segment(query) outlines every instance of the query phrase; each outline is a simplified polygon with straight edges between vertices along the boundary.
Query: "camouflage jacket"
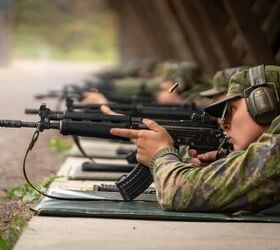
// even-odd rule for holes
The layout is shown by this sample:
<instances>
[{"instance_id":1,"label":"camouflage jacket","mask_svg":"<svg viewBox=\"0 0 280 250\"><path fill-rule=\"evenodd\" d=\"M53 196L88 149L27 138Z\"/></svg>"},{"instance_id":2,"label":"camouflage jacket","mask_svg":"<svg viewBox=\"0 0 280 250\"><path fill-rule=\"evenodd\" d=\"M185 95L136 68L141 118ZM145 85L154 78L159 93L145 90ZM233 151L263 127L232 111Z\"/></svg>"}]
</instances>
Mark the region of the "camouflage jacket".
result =
<instances>
[{"instance_id":1,"label":"camouflage jacket","mask_svg":"<svg viewBox=\"0 0 280 250\"><path fill-rule=\"evenodd\" d=\"M205 167L195 167L191 164L183 163L180 155L175 148L170 148L164 149L157 153L153 158L150 165L153 173L155 186L157 191L157 198L162 208L166 210L181 211L205 211L209 212L218 211L229 212L241 210L257 211L273 205L280 202L280 115L272 123L268 132L263 134L257 142L250 144L247 150L237 151L232 152L225 158L214 162Z\"/></svg>"}]
</instances>

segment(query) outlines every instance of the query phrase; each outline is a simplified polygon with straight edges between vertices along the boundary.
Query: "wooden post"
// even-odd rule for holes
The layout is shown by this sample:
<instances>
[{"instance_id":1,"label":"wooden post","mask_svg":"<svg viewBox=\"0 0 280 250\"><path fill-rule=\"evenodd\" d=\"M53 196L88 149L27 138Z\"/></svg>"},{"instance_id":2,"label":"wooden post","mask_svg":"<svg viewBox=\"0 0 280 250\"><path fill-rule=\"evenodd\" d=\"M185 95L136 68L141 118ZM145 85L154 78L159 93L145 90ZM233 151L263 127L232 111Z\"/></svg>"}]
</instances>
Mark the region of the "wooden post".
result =
<instances>
[{"instance_id":1,"label":"wooden post","mask_svg":"<svg viewBox=\"0 0 280 250\"><path fill-rule=\"evenodd\" d=\"M193 60L193 58L185 41L181 28L178 23L178 22L167 1L165 0L157 1L159 0L154 0L150 2L154 4L157 11L156 15L158 16L159 21L159 25L161 25L162 29L162 34L163 38L161 39L167 40L170 45L171 49L170 52L172 53L169 57L181 60Z\"/></svg>"},{"instance_id":2,"label":"wooden post","mask_svg":"<svg viewBox=\"0 0 280 250\"><path fill-rule=\"evenodd\" d=\"M209 37L207 35L208 31L203 22L201 21L200 16L197 16L197 10L194 2L197 0L187 0L189 1L181 0L175 0L171 2L176 10L177 14L180 19L180 22L184 29L189 46L193 53L193 56L196 60L202 67L205 71L212 72L216 71L219 66L219 59L217 55L213 49L212 45L209 41Z\"/></svg>"},{"instance_id":3,"label":"wooden post","mask_svg":"<svg viewBox=\"0 0 280 250\"><path fill-rule=\"evenodd\" d=\"M280 0L275 0L271 7L271 10L267 18L263 24L263 28L266 33L268 39L273 48L273 52L277 52L276 50L278 49L279 51L280 47ZM279 25L274 25L277 24Z\"/></svg>"},{"instance_id":4,"label":"wooden post","mask_svg":"<svg viewBox=\"0 0 280 250\"><path fill-rule=\"evenodd\" d=\"M159 20L158 14L154 4L153 0L137 0L135 1L134 2L135 6L141 15L140 20L145 23L146 26L154 40L157 46L157 50L159 51L160 56L162 60L171 59L170 56L170 49L171 51L170 45L166 39L165 40L164 34L162 31L162 26Z\"/></svg>"},{"instance_id":5,"label":"wooden post","mask_svg":"<svg viewBox=\"0 0 280 250\"><path fill-rule=\"evenodd\" d=\"M151 25L150 21L150 17L146 9L146 3L145 3L141 0L140 1L136 0L132 2L131 0L127 0L127 3L129 10L134 17L136 21L134 26L132 28L134 31L139 33L139 39L136 40L135 43L136 46L145 46L148 48L145 52L145 58L146 58L158 61L163 59L162 50L163 49L159 46L160 41L157 36L156 32L154 32L154 26Z\"/></svg>"},{"instance_id":6,"label":"wooden post","mask_svg":"<svg viewBox=\"0 0 280 250\"><path fill-rule=\"evenodd\" d=\"M117 2L114 0L107 0L109 6L115 11L117 18L118 22L117 26L118 30L118 43L120 58L123 63L130 60L147 59L147 58L154 59L156 58L156 50L152 49L152 44L148 41L150 37L146 34L141 21L138 16L138 12L136 12L133 4L128 0L124 0Z\"/></svg>"},{"instance_id":7,"label":"wooden post","mask_svg":"<svg viewBox=\"0 0 280 250\"><path fill-rule=\"evenodd\" d=\"M240 62L236 52L232 45L232 41L230 37L226 34L226 24L230 21L226 14L224 7L221 1L217 0L207 1L198 0L194 2L200 14L199 16L212 35L212 41L216 49L220 51L219 55L221 56L221 68L228 67L239 66Z\"/></svg>"},{"instance_id":8,"label":"wooden post","mask_svg":"<svg viewBox=\"0 0 280 250\"><path fill-rule=\"evenodd\" d=\"M271 47L270 47L267 39L261 29L259 21L257 17L253 12L249 1L239 0L223 0L226 9L231 18L232 21L238 31L242 37L248 54L253 58L255 64L271 64L275 63L274 56Z\"/></svg>"}]
</instances>

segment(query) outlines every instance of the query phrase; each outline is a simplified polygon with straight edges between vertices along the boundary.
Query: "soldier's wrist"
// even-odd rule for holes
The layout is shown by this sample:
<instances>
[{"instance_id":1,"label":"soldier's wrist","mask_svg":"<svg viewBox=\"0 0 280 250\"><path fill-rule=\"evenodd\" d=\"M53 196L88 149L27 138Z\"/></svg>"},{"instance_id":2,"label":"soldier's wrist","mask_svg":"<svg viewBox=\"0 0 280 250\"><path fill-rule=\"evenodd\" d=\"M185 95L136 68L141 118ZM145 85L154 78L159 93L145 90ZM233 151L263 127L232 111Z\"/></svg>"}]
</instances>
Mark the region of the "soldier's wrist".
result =
<instances>
[{"instance_id":1,"label":"soldier's wrist","mask_svg":"<svg viewBox=\"0 0 280 250\"><path fill-rule=\"evenodd\" d=\"M173 155L177 157L178 159L178 160L182 161L182 157L178 150L175 148L171 146L172 147L167 147L160 150L154 155L150 161L149 166L151 170L153 170L156 160L167 155Z\"/></svg>"}]
</instances>

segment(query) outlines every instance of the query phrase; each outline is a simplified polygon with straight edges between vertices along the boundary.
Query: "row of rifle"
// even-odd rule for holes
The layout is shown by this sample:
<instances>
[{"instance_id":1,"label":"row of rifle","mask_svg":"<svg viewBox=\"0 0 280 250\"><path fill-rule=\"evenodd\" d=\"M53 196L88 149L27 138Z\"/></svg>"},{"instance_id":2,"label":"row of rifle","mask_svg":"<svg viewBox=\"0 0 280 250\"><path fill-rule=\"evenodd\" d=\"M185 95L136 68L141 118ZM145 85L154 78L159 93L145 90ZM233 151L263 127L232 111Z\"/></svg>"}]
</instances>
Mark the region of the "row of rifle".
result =
<instances>
[{"instance_id":1,"label":"row of rifle","mask_svg":"<svg viewBox=\"0 0 280 250\"><path fill-rule=\"evenodd\" d=\"M38 122L29 122L17 120L0 120L0 127L12 127L16 128L25 127L36 128L39 133L50 128L57 130L63 135L70 135L75 136L77 142L77 137L86 137L116 140L127 140L110 134L110 128L122 128L147 129L142 122L142 118L149 118L154 120L167 129L174 141L176 148L185 145L195 149L200 153L218 149L226 141L216 122L208 117L194 105L181 105L159 104L154 102L146 92L145 87L141 87L138 95L130 96L126 96L126 102L121 95L119 96L115 95L117 103L109 103L108 106L113 110L124 115L105 115L100 112L100 105L94 104L83 104L78 102L82 98L84 91L88 91L92 88L98 88L104 92L107 96L113 96L112 87L107 83L107 89L99 87L103 84L97 83L88 84L83 88L73 85L67 86L61 91L52 91L44 95L37 95L37 98L41 98L55 97L61 100L66 100L66 111L52 110L47 107L46 104L42 104L39 109L27 109L25 113L32 114L37 114L39 117ZM152 176L148 168L136 162L135 151L129 162L136 165L129 174L116 182L116 186L123 198L127 201L132 200L149 187L153 180ZM79 144L79 149L83 150ZM104 168L106 172L106 166Z\"/></svg>"}]
</instances>

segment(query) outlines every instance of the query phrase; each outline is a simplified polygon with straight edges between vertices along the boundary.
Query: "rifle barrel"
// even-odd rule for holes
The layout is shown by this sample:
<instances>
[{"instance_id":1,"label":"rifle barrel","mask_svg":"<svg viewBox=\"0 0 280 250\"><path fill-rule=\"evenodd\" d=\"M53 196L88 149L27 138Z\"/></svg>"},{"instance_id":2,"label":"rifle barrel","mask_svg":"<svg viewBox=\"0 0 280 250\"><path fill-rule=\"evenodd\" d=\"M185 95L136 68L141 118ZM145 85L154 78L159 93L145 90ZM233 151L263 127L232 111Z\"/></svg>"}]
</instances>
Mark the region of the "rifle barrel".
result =
<instances>
[{"instance_id":1,"label":"rifle barrel","mask_svg":"<svg viewBox=\"0 0 280 250\"><path fill-rule=\"evenodd\" d=\"M60 123L58 122L54 122L45 124L40 122L29 122L18 120L10 120L0 119L0 127L18 128L26 127L27 128L37 128L40 124L41 129L60 129Z\"/></svg>"},{"instance_id":2,"label":"rifle barrel","mask_svg":"<svg viewBox=\"0 0 280 250\"><path fill-rule=\"evenodd\" d=\"M36 128L38 126L38 122L26 122L19 120L7 120L1 119L0 122L0 127L9 127L14 128L29 127Z\"/></svg>"}]
</instances>

